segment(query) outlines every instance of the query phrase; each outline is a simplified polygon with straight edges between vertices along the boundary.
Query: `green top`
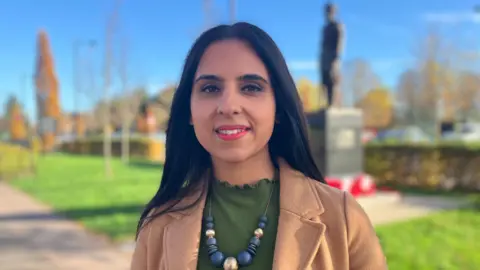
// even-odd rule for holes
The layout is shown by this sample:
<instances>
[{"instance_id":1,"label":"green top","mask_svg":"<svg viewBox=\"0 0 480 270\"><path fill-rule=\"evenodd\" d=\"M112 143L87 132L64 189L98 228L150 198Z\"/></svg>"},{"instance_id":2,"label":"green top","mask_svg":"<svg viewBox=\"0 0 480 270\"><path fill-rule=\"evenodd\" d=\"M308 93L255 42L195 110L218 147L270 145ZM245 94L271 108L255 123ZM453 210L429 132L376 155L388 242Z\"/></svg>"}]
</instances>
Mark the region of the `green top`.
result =
<instances>
[{"instance_id":1,"label":"green top","mask_svg":"<svg viewBox=\"0 0 480 270\"><path fill-rule=\"evenodd\" d=\"M259 219L264 213L271 193L271 200L267 212L268 221L259 247L251 265L240 268L250 270L259 269L263 270L272 268L279 213L279 201L280 197L278 181L273 180L264 179L253 185L233 186L224 182L216 181L210 193L212 206L211 211L214 221L215 229L215 236L220 251L227 257L236 257L238 253L247 249L250 239L254 236L254 232L258 227ZM197 270L218 269L213 266L208 255L204 225L202 225L200 249ZM207 197L204 214L204 217L208 216L210 207L209 200Z\"/></svg>"}]
</instances>

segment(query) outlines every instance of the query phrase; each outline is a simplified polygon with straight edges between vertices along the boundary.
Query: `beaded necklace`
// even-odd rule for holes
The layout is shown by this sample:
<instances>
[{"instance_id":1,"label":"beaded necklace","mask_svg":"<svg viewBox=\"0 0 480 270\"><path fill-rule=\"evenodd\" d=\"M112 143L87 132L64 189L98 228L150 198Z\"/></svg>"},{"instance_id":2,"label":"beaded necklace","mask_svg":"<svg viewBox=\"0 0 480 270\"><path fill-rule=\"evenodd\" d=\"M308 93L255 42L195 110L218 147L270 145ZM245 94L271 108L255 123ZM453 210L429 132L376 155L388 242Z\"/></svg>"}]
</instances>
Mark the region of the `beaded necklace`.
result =
<instances>
[{"instance_id":1,"label":"beaded necklace","mask_svg":"<svg viewBox=\"0 0 480 270\"><path fill-rule=\"evenodd\" d=\"M260 216L258 226L254 231L254 235L250 240L247 248L239 253L236 257L231 256L227 257L220 251L215 237L214 222L211 209L212 207L211 196L209 196L209 205L208 216L204 218L206 232L205 230L206 243L208 250L208 255L213 266L220 268L221 266L225 270L236 270L240 267L244 267L252 264L254 258L257 252L257 249L260 245L262 237L264 233L263 231L266 227L267 221L267 212L275 187L273 184L265 210L262 216Z\"/></svg>"}]
</instances>

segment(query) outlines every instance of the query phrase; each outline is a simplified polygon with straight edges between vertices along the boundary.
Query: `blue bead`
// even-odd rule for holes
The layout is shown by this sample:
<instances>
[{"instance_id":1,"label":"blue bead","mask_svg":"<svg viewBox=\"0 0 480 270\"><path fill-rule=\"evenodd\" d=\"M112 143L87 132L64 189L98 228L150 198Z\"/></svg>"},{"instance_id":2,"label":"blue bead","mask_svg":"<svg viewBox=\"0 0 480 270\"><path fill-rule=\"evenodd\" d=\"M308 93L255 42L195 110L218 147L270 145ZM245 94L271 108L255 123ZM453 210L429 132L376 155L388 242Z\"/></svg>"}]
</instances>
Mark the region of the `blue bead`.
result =
<instances>
[{"instance_id":1,"label":"blue bead","mask_svg":"<svg viewBox=\"0 0 480 270\"><path fill-rule=\"evenodd\" d=\"M243 251L239 253L237 257L237 260L241 267L242 266L246 266L251 264L253 260L253 256L248 252L247 251Z\"/></svg>"},{"instance_id":2,"label":"blue bead","mask_svg":"<svg viewBox=\"0 0 480 270\"><path fill-rule=\"evenodd\" d=\"M214 229L214 223L212 222L207 222L205 225L206 229Z\"/></svg>"},{"instance_id":3,"label":"blue bead","mask_svg":"<svg viewBox=\"0 0 480 270\"><path fill-rule=\"evenodd\" d=\"M215 267L221 267L225 259L225 257L223 253L219 251L218 251L214 253L210 256L210 259L212 263Z\"/></svg>"},{"instance_id":4,"label":"blue bead","mask_svg":"<svg viewBox=\"0 0 480 270\"><path fill-rule=\"evenodd\" d=\"M257 252L256 249L257 248L251 247L250 246L247 248L247 252L248 252L253 256L255 256Z\"/></svg>"},{"instance_id":5,"label":"blue bead","mask_svg":"<svg viewBox=\"0 0 480 270\"><path fill-rule=\"evenodd\" d=\"M209 223L213 223L213 217L212 216L208 216L205 218L205 222Z\"/></svg>"},{"instance_id":6,"label":"blue bead","mask_svg":"<svg viewBox=\"0 0 480 270\"><path fill-rule=\"evenodd\" d=\"M252 237L250 240L250 244L252 244L258 247L259 245L260 247L261 240L256 237Z\"/></svg>"},{"instance_id":7,"label":"blue bead","mask_svg":"<svg viewBox=\"0 0 480 270\"><path fill-rule=\"evenodd\" d=\"M259 228L264 229L265 229L266 225L267 224L263 222L259 222L258 225Z\"/></svg>"},{"instance_id":8,"label":"blue bead","mask_svg":"<svg viewBox=\"0 0 480 270\"><path fill-rule=\"evenodd\" d=\"M213 245L217 245L217 243L216 238L208 238L206 241L207 246Z\"/></svg>"},{"instance_id":9,"label":"blue bead","mask_svg":"<svg viewBox=\"0 0 480 270\"><path fill-rule=\"evenodd\" d=\"M268 219L267 216L263 215L265 216L261 216L260 218L260 222L267 223Z\"/></svg>"},{"instance_id":10,"label":"blue bead","mask_svg":"<svg viewBox=\"0 0 480 270\"><path fill-rule=\"evenodd\" d=\"M210 256L216 252L218 251L218 247L216 246L212 246L208 247L208 255Z\"/></svg>"}]
</instances>

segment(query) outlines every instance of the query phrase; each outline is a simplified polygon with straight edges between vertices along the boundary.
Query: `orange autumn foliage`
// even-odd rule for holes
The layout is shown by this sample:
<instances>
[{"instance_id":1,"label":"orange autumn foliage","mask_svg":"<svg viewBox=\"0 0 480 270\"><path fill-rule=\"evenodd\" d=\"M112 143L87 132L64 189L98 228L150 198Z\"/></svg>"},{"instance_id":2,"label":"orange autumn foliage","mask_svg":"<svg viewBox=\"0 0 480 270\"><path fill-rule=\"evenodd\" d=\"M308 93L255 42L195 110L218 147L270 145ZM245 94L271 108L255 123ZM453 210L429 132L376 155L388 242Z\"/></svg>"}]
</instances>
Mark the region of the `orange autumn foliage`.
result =
<instances>
[{"instance_id":1,"label":"orange autumn foliage","mask_svg":"<svg viewBox=\"0 0 480 270\"><path fill-rule=\"evenodd\" d=\"M155 116L152 110L152 109L147 106L145 110L145 113L140 113L138 114L136 119L137 127L137 131L140 133L148 134L153 133L156 131L157 127Z\"/></svg>"},{"instance_id":2,"label":"orange autumn foliage","mask_svg":"<svg viewBox=\"0 0 480 270\"><path fill-rule=\"evenodd\" d=\"M37 38L37 55L35 71L35 83L37 98L38 115L40 119L49 118L58 122L60 115L59 88L57 78L54 67L53 58L47 33L44 31L39 31ZM48 151L54 143L54 134L57 131L57 127L53 127L53 129L47 133L54 133L52 134L45 134L46 131L40 133L44 133L44 134L40 134L44 143L44 150Z\"/></svg>"},{"instance_id":3,"label":"orange autumn foliage","mask_svg":"<svg viewBox=\"0 0 480 270\"><path fill-rule=\"evenodd\" d=\"M86 126L85 117L82 115L78 114L74 116L74 120L75 134L80 137L84 136L86 132Z\"/></svg>"},{"instance_id":4,"label":"orange autumn foliage","mask_svg":"<svg viewBox=\"0 0 480 270\"><path fill-rule=\"evenodd\" d=\"M57 119L60 113L59 96L58 81L55 73L53 59L47 34L43 31L40 31L38 35L37 46L37 56L35 80L36 88L38 94L46 96L44 107L42 111L42 115Z\"/></svg>"},{"instance_id":5,"label":"orange autumn foliage","mask_svg":"<svg viewBox=\"0 0 480 270\"><path fill-rule=\"evenodd\" d=\"M11 109L9 122L10 139L15 140L23 140L27 139L27 129L25 121L20 105L18 103L13 105Z\"/></svg>"},{"instance_id":6,"label":"orange autumn foliage","mask_svg":"<svg viewBox=\"0 0 480 270\"><path fill-rule=\"evenodd\" d=\"M45 151L51 151L53 148L55 144L55 134L51 133L47 133L42 136L42 150Z\"/></svg>"}]
</instances>

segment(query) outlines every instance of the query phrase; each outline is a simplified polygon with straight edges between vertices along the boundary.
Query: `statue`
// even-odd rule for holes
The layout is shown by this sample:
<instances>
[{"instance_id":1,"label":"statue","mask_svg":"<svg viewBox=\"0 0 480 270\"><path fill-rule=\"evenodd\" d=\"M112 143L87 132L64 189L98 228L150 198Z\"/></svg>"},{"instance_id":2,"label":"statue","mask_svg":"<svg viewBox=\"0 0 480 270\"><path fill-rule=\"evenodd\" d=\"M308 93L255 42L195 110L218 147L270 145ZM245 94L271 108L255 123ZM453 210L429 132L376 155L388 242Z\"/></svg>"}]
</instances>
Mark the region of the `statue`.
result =
<instances>
[{"instance_id":1,"label":"statue","mask_svg":"<svg viewBox=\"0 0 480 270\"><path fill-rule=\"evenodd\" d=\"M326 23L323 28L320 60L322 88L327 93L327 108L332 105L334 97L338 91L338 86L340 67L339 59L343 46L343 37L344 33L343 26L335 18L336 9L334 5L328 2L325 6Z\"/></svg>"}]
</instances>

